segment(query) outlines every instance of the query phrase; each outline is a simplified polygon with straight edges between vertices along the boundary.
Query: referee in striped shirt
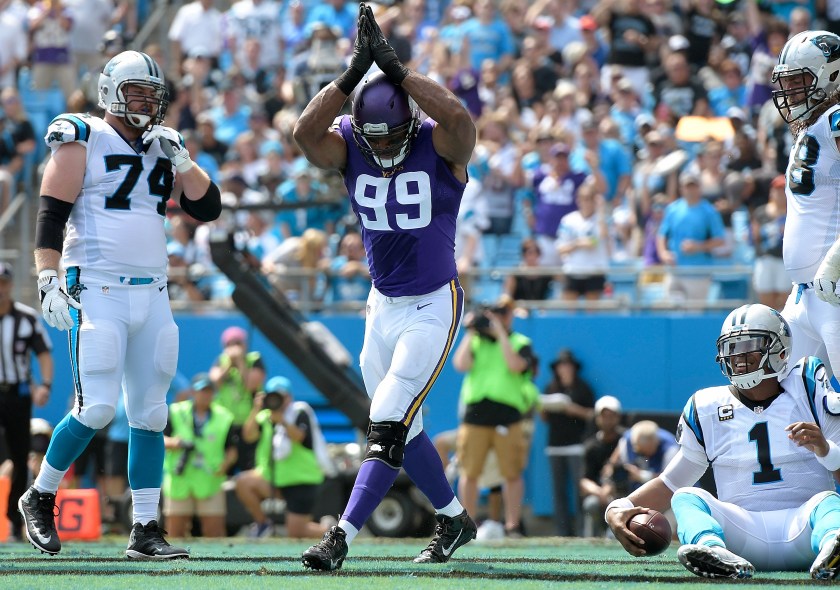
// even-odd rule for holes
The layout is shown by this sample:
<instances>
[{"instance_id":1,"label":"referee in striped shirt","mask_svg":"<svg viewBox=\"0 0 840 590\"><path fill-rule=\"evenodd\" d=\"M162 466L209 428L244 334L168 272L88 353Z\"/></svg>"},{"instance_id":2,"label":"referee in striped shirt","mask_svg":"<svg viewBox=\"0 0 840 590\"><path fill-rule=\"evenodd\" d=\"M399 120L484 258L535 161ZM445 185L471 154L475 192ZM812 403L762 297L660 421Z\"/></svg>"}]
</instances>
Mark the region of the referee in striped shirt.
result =
<instances>
[{"instance_id":1,"label":"referee in striped shirt","mask_svg":"<svg viewBox=\"0 0 840 590\"><path fill-rule=\"evenodd\" d=\"M12 461L14 468L7 512L15 538L22 539L21 520L17 505L28 484L27 458L30 450L30 424L33 403L37 406L43 406L49 399L54 370L49 337L41 323L40 314L33 309L12 299L13 275L10 265L0 262L0 429L4 438L0 440L0 446L5 446L7 457ZM33 384L31 372L31 358L33 352L36 356L42 379L40 384Z\"/></svg>"}]
</instances>

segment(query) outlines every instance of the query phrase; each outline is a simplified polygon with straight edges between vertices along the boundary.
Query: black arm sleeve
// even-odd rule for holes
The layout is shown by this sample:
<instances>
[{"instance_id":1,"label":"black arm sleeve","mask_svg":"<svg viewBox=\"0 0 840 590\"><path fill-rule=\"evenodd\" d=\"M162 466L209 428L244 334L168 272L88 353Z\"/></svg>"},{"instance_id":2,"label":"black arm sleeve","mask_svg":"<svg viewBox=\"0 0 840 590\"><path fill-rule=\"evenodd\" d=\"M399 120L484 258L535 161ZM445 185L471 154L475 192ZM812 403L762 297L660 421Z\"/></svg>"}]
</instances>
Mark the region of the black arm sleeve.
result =
<instances>
[{"instance_id":1,"label":"black arm sleeve","mask_svg":"<svg viewBox=\"0 0 840 590\"><path fill-rule=\"evenodd\" d=\"M190 200L183 194L180 200L180 205L182 210L198 221L207 222L216 220L220 216L221 210L221 201L219 188L212 180L206 192L200 199L194 201Z\"/></svg>"},{"instance_id":2,"label":"black arm sleeve","mask_svg":"<svg viewBox=\"0 0 840 590\"><path fill-rule=\"evenodd\" d=\"M35 244L35 249L51 249L62 253L65 227L72 210L73 204L47 195L41 195L36 225Z\"/></svg>"}]
</instances>

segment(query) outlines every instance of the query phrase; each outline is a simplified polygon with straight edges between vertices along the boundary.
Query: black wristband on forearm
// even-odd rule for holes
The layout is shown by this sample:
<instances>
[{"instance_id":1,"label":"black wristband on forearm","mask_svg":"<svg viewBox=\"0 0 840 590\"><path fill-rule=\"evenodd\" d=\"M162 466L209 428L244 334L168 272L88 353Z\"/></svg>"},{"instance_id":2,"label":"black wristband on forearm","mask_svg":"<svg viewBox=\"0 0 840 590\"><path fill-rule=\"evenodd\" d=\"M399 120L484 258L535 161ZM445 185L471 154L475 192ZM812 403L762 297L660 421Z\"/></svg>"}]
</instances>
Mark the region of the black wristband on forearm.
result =
<instances>
[{"instance_id":1,"label":"black wristband on forearm","mask_svg":"<svg viewBox=\"0 0 840 590\"><path fill-rule=\"evenodd\" d=\"M334 82L341 92L348 96L351 94L358 84L364 77L364 73L349 66Z\"/></svg>"},{"instance_id":2,"label":"black wristband on forearm","mask_svg":"<svg viewBox=\"0 0 840 590\"><path fill-rule=\"evenodd\" d=\"M381 68L389 81L398 86L401 85L410 72L408 68L397 58L394 52L394 58L383 65L385 66Z\"/></svg>"},{"instance_id":3,"label":"black wristband on forearm","mask_svg":"<svg viewBox=\"0 0 840 590\"><path fill-rule=\"evenodd\" d=\"M220 192L218 187L215 183L211 181L206 192L200 199L193 201L182 195L180 205L182 210L195 219L204 222L214 221L220 216L221 210L221 205Z\"/></svg>"},{"instance_id":4,"label":"black wristband on forearm","mask_svg":"<svg viewBox=\"0 0 840 590\"><path fill-rule=\"evenodd\" d=\"M35 249L50 249L63 252L64 230L72 210L73 204L47 195L41 195L39 209L37 217L35 237Z\"/></svg>"}]
</instances>

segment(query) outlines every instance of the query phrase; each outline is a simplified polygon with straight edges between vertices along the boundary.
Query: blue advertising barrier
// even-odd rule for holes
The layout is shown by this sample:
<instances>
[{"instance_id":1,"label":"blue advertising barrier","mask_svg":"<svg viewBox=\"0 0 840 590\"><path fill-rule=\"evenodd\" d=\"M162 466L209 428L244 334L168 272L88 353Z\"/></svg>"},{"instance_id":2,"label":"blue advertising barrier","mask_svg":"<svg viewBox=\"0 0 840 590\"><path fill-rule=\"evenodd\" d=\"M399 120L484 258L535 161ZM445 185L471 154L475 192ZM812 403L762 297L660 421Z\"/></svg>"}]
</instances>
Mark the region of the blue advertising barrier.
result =
<instances>
[{"instance_id":1,"label":"blue advertising barrier","mask_svg":"<svg viewBox=\"0 0 840 590\"><path fill-rule=\"evenodd\" d=\"M530 337L540 362L536 383L541 390L548 382L551 362L561 348L570 348L581 362L581 374L592 386L597 396L612 395L620 399L626 412L679 412L690 395L701 387L726 383L715 361L715 343L726 311L695 314L681 313L639 315L567 313L535 314L528 318L515 320L514 329ZM251 337L249 348L263 353L269 376L282 375L290 379L295 397L322 406L327 402L271 343L239 313L198 314L176 314L180 332L179 372L188 379L196 373L208 370L221 349L220 335L227 326L237 325L246 329ZM462 378L449 361L424 405L424 425L430 436L458 427L457 406ZM546 428L538 417L526 479L526 500L535 515L547 515L552 513L552 496L548 463L544 454ZM54 347L55 373L52 397L48 405L34 410L34 415L56 425L72 403L73 393L66 334L49 328ZM350 352L357 370L364 332L364 319L354 316L311 315L310 319L322 322Z\"/></svg>"}]
</instances>

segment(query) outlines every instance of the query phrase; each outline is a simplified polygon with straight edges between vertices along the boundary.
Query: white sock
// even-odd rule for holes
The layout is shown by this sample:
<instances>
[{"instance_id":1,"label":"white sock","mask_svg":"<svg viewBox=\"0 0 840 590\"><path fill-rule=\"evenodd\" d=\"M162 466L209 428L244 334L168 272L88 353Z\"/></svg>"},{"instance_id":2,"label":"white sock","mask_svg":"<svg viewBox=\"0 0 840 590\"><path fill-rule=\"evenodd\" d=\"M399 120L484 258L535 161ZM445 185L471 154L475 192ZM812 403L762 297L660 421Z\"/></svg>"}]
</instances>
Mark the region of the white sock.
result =
<instances>
[{"instance_id":1,"label":"white sock","mask_svg":"<svg viewBox=\"0 0 840 590\"><path fill-rule=\"evenodd\" d=\"M338 525L341 529L345 531L346 535L346 542L348 546L358 534L359 530L353 525L346 520L340 518Z\"/></svg>"},{"instance_id":2,"label":"white sock","mask_svg":"<svg viewBox=\"0 0 840 590\"><path fill-rule=\"evenodd\" d=\"M453 497L453 499L447 506L435 511L439 514L450 517L455 517L459 515L464 511L463 507L457 498L458 497Z\"/></svg>"},{"instance_id":3,"label":"white sock","mask_svg":"<svg viewBox=\"0 0 840 590\"><path fill-rule=\"evenodd\" d=\"M55 494L59 487L60 483L66 472L66 470L61 471L56 469L47 463L46 456L42 461L40 471L33 485L39 493L48 493Z\"/></svg>"},{"instance_id":4,"label":"white sock","mask_svg":"<svg viewBox=\"0 0 840 590\"><path fill-rule=\"evenodd\" d=\"M161 492L161 488L145 488L143 489L131 490L133 505L133 523L139 523L144 526L153 520L158 520L158 508Z\"/></svg>"}]
</instances>

